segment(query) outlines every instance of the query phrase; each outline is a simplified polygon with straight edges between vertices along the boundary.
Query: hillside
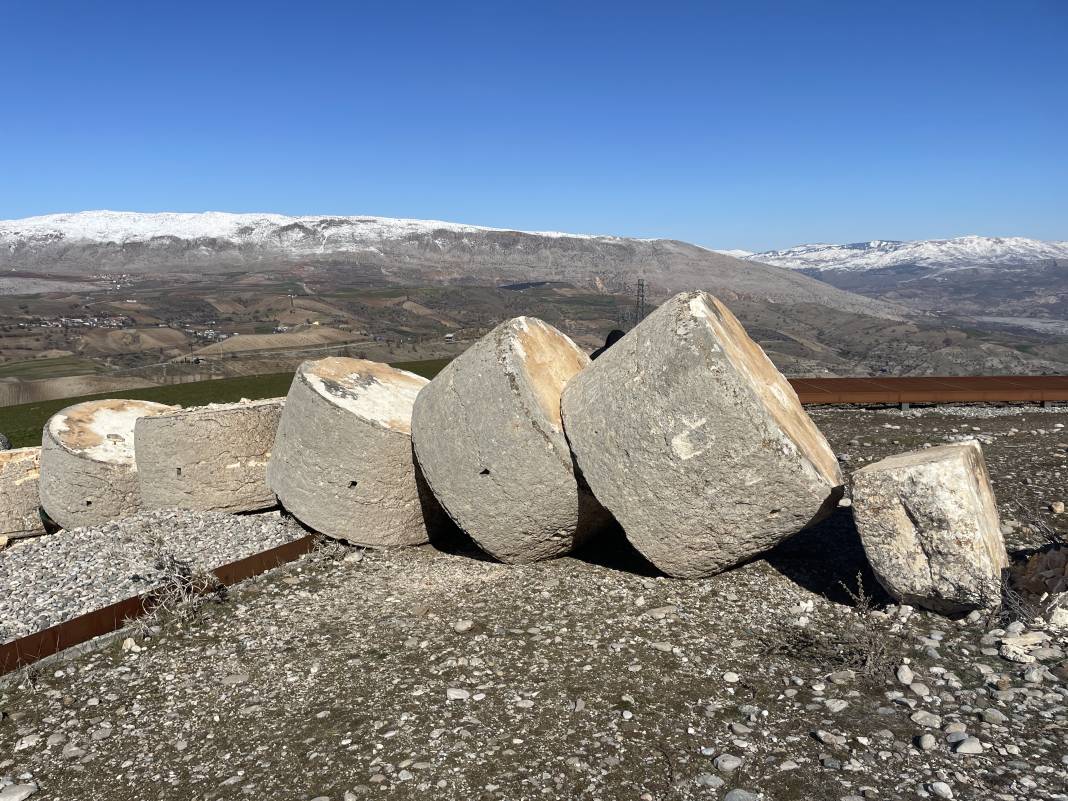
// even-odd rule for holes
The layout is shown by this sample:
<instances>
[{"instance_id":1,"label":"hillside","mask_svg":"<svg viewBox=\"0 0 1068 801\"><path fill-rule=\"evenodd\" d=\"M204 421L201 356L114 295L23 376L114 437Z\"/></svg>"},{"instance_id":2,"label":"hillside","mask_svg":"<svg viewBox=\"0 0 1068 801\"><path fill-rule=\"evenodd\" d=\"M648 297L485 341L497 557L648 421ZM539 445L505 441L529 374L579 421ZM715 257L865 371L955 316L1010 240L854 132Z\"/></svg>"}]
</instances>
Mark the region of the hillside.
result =
<instances>
[{"instance_id":1,"label":"hillside","mask_svg":"<svg viewBox=\"0 0 1068 801\"><path fill-rule=\"evenodd\" d=\"M789 268L842 289L919 310L973 317L979 323L1022 328L1030 327L1029 318L1068 324L1068 242L1035 240L1021 237L990 237L968 236L942 240L894 241L880 240L849 244L811 244L760 253L730 252L746 260Z\"/></svg>"},{"instance_id":2,"label":"hillside","mask_svg":"<svg viewBox=\"0 0 1068 801\"><path fill-rule=\"evenodd\" d=\"M675 240L505 230L443 222L367 217L290 217L268 214L151 214L100 211L45 216L0 222L0 269L84 275L110 273L205 273L255 269L310 268L339 273L349 280L403 284L443 283L506 284L533 281L563 281L604 291L626 291L644 277L653 296L665 296L684 289L704 288L729 298L733 295L756 297L778 303L812 303L861 314L894 318L895 310L777 267L751 263Z\"/></svg>"}]
</instances>

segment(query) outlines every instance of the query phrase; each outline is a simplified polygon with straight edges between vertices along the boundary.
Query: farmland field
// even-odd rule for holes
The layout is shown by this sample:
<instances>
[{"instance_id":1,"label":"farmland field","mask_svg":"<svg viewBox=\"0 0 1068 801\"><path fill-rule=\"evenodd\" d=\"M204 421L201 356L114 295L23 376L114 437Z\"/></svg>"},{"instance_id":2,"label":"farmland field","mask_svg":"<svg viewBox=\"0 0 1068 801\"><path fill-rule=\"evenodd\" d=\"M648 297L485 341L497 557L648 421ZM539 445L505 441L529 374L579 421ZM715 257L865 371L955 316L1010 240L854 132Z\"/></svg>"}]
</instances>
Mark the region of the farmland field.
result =
<instances>
[{"instance_id":1,"label":"farmland field","mask_svg":"<svg viewBox=\"0 0 1068 801\"><path fill-rule=\"evenodd\" d=\"M9 363L0 365L0 378L18 378L27 380L82 375L102 372L101 368L93 362L73 356L59 356L61 357L28 360Z\"/></svg>"}]
</instances>

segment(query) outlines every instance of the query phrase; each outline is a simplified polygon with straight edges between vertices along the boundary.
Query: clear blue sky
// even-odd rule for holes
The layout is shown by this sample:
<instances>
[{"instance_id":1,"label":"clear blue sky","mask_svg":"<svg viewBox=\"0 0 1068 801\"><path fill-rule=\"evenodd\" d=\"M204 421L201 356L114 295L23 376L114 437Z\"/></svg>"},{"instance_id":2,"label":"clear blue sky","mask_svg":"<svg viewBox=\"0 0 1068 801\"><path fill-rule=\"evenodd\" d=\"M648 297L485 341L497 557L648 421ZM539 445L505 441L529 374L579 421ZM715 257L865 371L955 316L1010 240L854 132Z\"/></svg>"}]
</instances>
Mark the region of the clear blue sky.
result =
<instances>
[{"instance_id":1,"label":"clear blue sky","mask_svg":"<svg viewBox=\"0 0 1068 801\"><path fill-rule=\"evenodd\" d=\"M3 0L0 11L0 218L89 209L365 214L441 219L514 228L675 237L714 247L764 249L806 242L943 237L970 233L1068 239L1068 1L869 2L511 3L228 2Z\"/></svg>"}]
</instances>

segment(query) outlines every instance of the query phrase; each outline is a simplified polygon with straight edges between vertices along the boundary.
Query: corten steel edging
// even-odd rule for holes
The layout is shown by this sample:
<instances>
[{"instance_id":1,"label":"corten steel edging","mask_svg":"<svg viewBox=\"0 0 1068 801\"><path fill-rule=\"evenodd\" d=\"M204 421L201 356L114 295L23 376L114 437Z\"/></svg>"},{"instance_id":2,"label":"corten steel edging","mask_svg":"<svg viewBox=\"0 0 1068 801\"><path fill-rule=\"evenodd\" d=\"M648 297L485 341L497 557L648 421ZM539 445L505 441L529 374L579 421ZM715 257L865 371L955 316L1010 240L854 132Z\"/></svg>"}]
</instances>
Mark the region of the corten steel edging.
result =
<instances>
[{"instance_id":1,"label":"corten steel edging","mask_svg":"<svg viewBox=\"0 0 1068 801\"><path fill-rule=\"evenodd\" d=\"M894 403L1027 402L1068 401L1068 376L986 376L930 377L839 378L792 379L791 383L801 402L807 404Z\"/></svg>"},{"instance_id":2,"label":"corten steel edging","mask_svg":"<svg viewBox=\"0 0 1068 801\"><path fill-rule=\"evenodd\" d=\"M128 621L144 614L150 608L153 596L151 592L122 600L100 609L92 611L26 636L0 645L0 676L66 649L120 629ZM310 551L315 543L312 534L216 568L210 572L226 587L293 560Z\"/></svg>"}]
</instances>

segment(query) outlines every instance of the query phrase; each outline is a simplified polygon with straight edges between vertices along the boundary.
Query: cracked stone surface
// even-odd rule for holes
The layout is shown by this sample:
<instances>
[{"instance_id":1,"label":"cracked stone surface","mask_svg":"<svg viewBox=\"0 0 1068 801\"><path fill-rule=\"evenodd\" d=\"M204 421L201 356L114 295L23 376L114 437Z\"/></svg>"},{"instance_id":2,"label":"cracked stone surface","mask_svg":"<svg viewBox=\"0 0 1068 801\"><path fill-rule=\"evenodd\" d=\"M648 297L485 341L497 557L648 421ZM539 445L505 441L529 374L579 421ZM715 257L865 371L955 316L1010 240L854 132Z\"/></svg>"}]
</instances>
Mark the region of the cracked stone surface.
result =
<instances>
[{"instance_id":1,"label":"cracked stone surface","mask_svg":"<svg viewBox=\"0 0 1068 801\"><path fill-rule=\"evenodd\" d=\"M560 395L565 385L591 361L567 336L538 318L520 317L501 324L443 369L417 398L413 416L413 437L416 456L429 487L456 524L490 555L509 564L527 562L563 555L608 521L606 514L576 475L560 417Z\"/></svg>"},{"instance_id":2,"label":"cracked stone surface","mask_svg":"<svg viewBox=\"0 0 1068 801\"><path fill-rule=\"evenodd\" d=\"M0 536L12 539L43 534L44 530L39 511L40 446L10 450L0 450Z\"/></svg>"},{"instance_id":3,"label":"cracked stone surface","mask_svg":"<svg viewBox=\"0 0 1068 801\"><path fill-rule=\"evenodd\" d=\"M973 440L893 455L855 471L851 477L853 508L860 536L876 574L885 589L899 601L950 613L997 606L1001 601L1001 573L1009 564L994 497L979 442Z\"/></svg>"},{"instance_id":4,"label":"cracked stone surface","mask_svg":"<svg viewBox=\"0 0 1068 801\"><path fill-rule=\"evenodd\" d=\"M833 506L844 482L832 449L801 406L793 389L725 306L706 292L682 293L662 305L568 384L561 399L565 432L582 473L596 497L618 519L631 543L658 568L675 577L695 578L717 573L759 554L824 516Z\"/></svg>"},{"instance_id":5,"label":"cracked stone surface","mask_svg":"<svg viewBox=\"0 0 1068 801\"><path fill-rule=\"evenodd\" d=\"M415 397L427 383L425 378L375 362L338 356L301 363L288 394L267 469L267 483L284 507L310 528L331 537L366 546L385 547L426 543L429 524L433 529L436 519L426 492L418 484L412 452L411 417Z\"/></svg>"},{"instance_id":6,"label":"cracked stone surface","mask_svg":"<svg viewBox=\"0 0 1068 801\"><path fill-rule=\"evenodd\" d=\"M138 418L173 410L177 407L144 401L108 399L85 402L65 408L49 419L44 428L41 457L40 494L41 505L50 517L64 529L107 522L139 511L141 504L135 459L135 424Z\"/></svg>"},{"instance_id":7,"label":"cracked stone surface","mask_svg":"<svg viewBox=\"0 0 1068 801\"><path fill-rule=\"evenodd\" d=\"M143 509L178 508L206 511L241 512L261 510L275 505L277 499L266 483L266 470L284 403L283 398L190 408L139 418L135 426L135 454Z\"/></svg>"}]
</instances>

